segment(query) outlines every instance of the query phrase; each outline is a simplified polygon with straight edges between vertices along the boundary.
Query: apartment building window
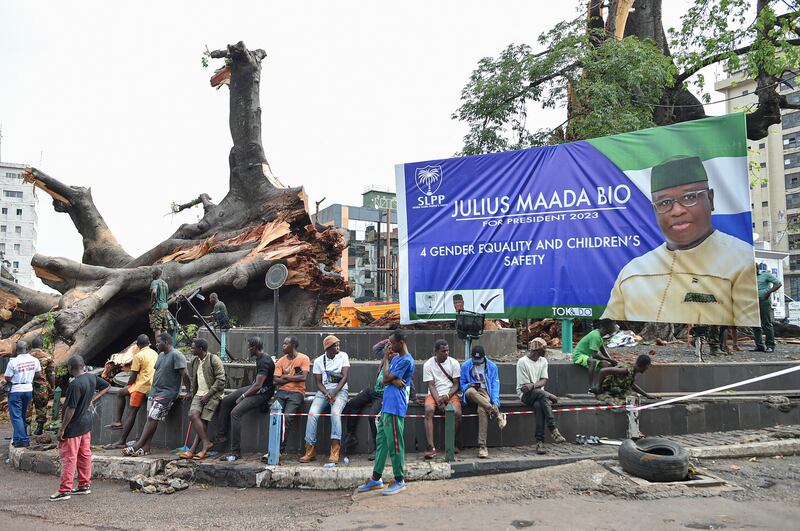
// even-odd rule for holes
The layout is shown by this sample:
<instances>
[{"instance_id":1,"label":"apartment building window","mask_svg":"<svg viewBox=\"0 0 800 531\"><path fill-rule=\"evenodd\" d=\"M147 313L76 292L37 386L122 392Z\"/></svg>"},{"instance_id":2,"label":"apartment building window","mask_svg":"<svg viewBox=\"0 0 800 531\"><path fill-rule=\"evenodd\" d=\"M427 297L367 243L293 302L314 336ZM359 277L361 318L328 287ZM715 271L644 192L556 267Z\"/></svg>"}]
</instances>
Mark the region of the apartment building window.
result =
<instances>
[{"instance_id":1,"label":"apartment building window","mask_svg":"<svg viewBox=\"0 0 800 531\"><path fill-rule=\"evenodd\" d=\"M762 162L761 164L760 162L760 168L766 168L767 165L766 162Z\"/></svg>"},{"instance_id":2,"label":"apartment building window","mask_svg":"<svg viewBox=\"0 0 800 531\"><path fill-rule=\"evenodd\" d=\"M767 188L768 184L768 182L767 181L763 181L762 180L760 188L761 187L762 188Z\"/></svg>"},{"instance_id":3,"label":"apartment building window","mask_svg":"<svg viewBox=\"0 0 800 531\"><path fill-rule=\"evenodd\" d=\"M769 224L769 222L768 220L764 220L762 224L762 225L764 228L768 228Z\"/></svg>"},{"instance_id":4,"label":"apartment building window","mask_svg":"<svg viewBox=\"0 0 800 531\"><path fill-rule=\"evenodd\" d=\"M796 154L792 156L788 156L784 158L784 164L787 169L791 168L800 167L800 154Z\"/></svg>"},{"instance_id":5,"label":"apartment building window","mask_svg":"<svg viewBox=\"0 0 800 531\"><path fill-rule=\"evenodd\" d=\"M4 196L8 198L17 198L22 199L23 197L23 192L21 191L4 190Z\"/></svg>"},{"instance_id":6,"label":"apartment building window","mask_svg":"<svg viewBox=\"0 0 800 531\"><path fill-rule=\"evenodd\" d=\"M758 148L759 149L764 149L765 147L765 143L759 143Z\"/></svg>"},{"instance_id":7,"label":"apartment building window","mask_svg":"<svg viewBox=\"0 0 800 531\"><path fill-rule=\"evenodd\" d=\"M768 201L763 201L761 206L764 207L768 207Z\"/></svg>"},{"instance_id":8,"label":"apartment building window","mask_svg":"<svg viewBox=\"0 0 800 531\"><path fill-rule=\"evenodd\" d=\"M8 208L4 207L3 207L1 212L2 212L3 215L7 215L8 213Z\"/></svg>"},{"instance_id":9,"label":"apartment building window","mask_svg":"<svg viewBox=\"0 0 800 531\"><path fill-rule=\"evenodd\" d=\"M787 189L794 188L800 186L800 173L794 173L785 175L785 186Z\"/></svg>"},{"instance_id":10,"label":"apartment building window","mask_svg":"<svg viewBox=\"0 0 800 531\"><path fill-rule=\"evenodd\" d=\"M21 252L21 244L17 243L15 244L14 245L14 252L19 253Z\"/></svg>"},{"instance_id":11,"label":"apartment building window","mask_svg":"<svg viewBox=\"0 0 800 531\"><path fill-rule=\"evenodd\" d=\"M0 233L6 233L7 231L7 226L5 225L0 225Z\"/></svg>"},{"instance_id":12,"label":"apartment building window","mask_svg":"<svg viewBox=\"0 0 800 531\"><path fill-rule=\"evenodd\" d=\"M800 103L800 92L795 92L790 94L786 95L787 102L791 104L796 104Z\"/></svg>"},{"instance_id":13,"label":"apartment building window","mask_svg":"<svg viewBox=\"0 0 800 531\"><path fill-rule=\"evenodd\" d=\"M5 176L8 178L19 178L20 176L19 174L12 172L6 172Z\"/></svg>"},{"instance_id":14,"label":"apartment building window","mask_svg":"<svg viewBox=\"0 0 800 531\"><path fill-rule=\"evenodd\" d=\"M17 209L16 210L16 215L18 216L22 216L23 210L19 208Z\"/></svg>"},{"instance_id":15,"label":"apartment building window","mask_svg":"<svg viewBox=\"0 0 800 531\"><path fill-rule=\"evenodd\" d=\"M14 269L18 269L19 267L19 261L13 261L12 264L12 266Z\"/></svg>"},{"instance_id":16,"label":"apartment building window","mask_svg":"<svg viewBox=\"0 0 800 531\"><path fill-rule=\"evenodd\" d=\"M22 233L21 226L15 226L15 234L20 234Z\"/></svg>"},{"instance_id":17,"label":"apartment building window","mask_svg":"<svg viewBox=\"0 0 800 531\"><path fill-rule=\"evenodd\" d=\"M800 136L796 133L790 133L792 134L787 134L783 136L783 144L785 149L791 149L795 148L800 147Z\"/></svg>"},{"instance_id":18,"label":"apartment building window","mask_svg":"<svg viewBox=\"0 0 800 531\"><path fill-rule=\"evenodd\" d=\"M0 243L0 252L5 252L5 243Z\"/></svg>"},{"instance_id":19,"label":"apartment building window","mask_svg":"<svg viewBox=\"0 0 800 531\"><path fill-rule=\"evenodd\" d=\"M782 118L782 126L787 129L796 127L800 126L800 112L794 112L786 114Z\"/></svg>"}]
</instances>

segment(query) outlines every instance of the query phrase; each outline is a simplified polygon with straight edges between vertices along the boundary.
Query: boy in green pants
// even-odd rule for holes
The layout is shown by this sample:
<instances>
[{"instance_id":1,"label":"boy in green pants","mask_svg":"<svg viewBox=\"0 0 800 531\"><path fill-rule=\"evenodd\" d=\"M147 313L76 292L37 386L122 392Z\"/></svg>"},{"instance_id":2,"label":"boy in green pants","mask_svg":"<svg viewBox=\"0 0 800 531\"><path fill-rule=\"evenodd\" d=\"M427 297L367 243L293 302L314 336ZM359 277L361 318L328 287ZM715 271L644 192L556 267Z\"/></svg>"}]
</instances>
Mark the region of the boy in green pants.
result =
<instances>
[{"instance_id":1,"label":"boy in green pants","mask_svg":"<svg viewBox=\"0 0 800 531\"><path fill-rule=\"evenodd\" d=\"M406 489L404 478L404 420L407 410L414 367L414 359L408 351L404 332L396 329L389 337L393 352L398 354L389 362L388 352L383 355L383 382L385 386L381 416L378 423L375 460L372 477L357 489L358 493L381 489L383 495L393 495ZM387 457L391 458L393 472L395 479L394 483L385 488L382 479Z\"/></svg>"}]
</instances>

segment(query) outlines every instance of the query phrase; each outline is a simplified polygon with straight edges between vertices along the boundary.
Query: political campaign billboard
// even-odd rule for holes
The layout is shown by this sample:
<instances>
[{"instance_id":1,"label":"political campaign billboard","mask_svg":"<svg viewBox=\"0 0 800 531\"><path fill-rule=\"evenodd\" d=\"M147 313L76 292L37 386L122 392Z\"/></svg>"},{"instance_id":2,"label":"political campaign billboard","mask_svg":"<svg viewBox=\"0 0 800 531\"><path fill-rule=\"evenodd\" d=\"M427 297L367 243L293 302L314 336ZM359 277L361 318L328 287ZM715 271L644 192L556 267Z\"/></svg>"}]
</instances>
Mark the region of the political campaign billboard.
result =
<instances>
[{"instance_id":1,"label":"political campaign billboard","mask_svg":"<svg viewBox=\"0 0 800 531\"><path fill-rule=\"evenodd\" d=\"M744 114L734 114L583 141L510 152L400 164L396 168L400 256L401 322L454 318L461 309L484 314L490 318L607 318L632 321L758 326L759 321Z\"/></svg>"}]
</instances>

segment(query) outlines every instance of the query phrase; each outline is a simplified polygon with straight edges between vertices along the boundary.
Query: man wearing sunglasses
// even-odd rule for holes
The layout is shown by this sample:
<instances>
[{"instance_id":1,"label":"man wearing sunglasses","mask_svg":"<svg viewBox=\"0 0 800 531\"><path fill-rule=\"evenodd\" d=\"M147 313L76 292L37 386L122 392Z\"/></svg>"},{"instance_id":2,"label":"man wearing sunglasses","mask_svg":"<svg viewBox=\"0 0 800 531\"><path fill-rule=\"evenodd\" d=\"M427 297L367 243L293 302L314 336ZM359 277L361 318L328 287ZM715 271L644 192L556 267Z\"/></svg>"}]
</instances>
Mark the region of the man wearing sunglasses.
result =
<instances>
[{"instance_id":1,"label":"man wearing sunglasses","mask_svg":"<svg viewBox=\"0 0 800 531\"><path fill-rule=\"evenodd\" d=\"M709 188L708 176L699 157L680 156L669 159L654 167L651 173L651 195L654 212L666 243L628 263L621 271L614 285L603 318L618 320L750 326L759 322L758 304L752 246L732 236L715 229L712 225L711 214L714 209L714 190Z\"/></svg>"}]
</instances>

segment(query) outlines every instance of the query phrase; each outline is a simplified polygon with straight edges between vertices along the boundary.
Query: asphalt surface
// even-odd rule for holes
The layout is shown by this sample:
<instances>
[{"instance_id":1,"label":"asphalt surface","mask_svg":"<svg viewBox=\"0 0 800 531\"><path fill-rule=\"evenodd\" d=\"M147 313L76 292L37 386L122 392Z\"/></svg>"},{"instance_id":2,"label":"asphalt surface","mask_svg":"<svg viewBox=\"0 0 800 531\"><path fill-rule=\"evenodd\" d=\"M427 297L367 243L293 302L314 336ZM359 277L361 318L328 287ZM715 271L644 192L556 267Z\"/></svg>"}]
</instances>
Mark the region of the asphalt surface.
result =
<instances>
[{"instance_id":1,"label":"asphalt surface","mask_svg":"<svg viewBox=\"0 0 800 531\"><path fill-rule=\"evenodd\" d=\"M56 487L57 478L16 471L7 466L0 467L0 529L30 530L271 529L367 530L372 529L523 529L527 528L572 529L787 529L800 515L796 500L800 456L781 459L715 461L702 464L732 482L742 481L743 490L715 495L695 488L679 491L656 487L650 492L620 488L619 479L596 463L586 462L504 475L467 478L455 481L409 483L407 490L390 499L375 493L354 496L351 492L208 488L194 487L173 495L146 495L131 492L122 482L95 481L92 494L57 503L45 500Z\"/></svg>"}]
</instances>

